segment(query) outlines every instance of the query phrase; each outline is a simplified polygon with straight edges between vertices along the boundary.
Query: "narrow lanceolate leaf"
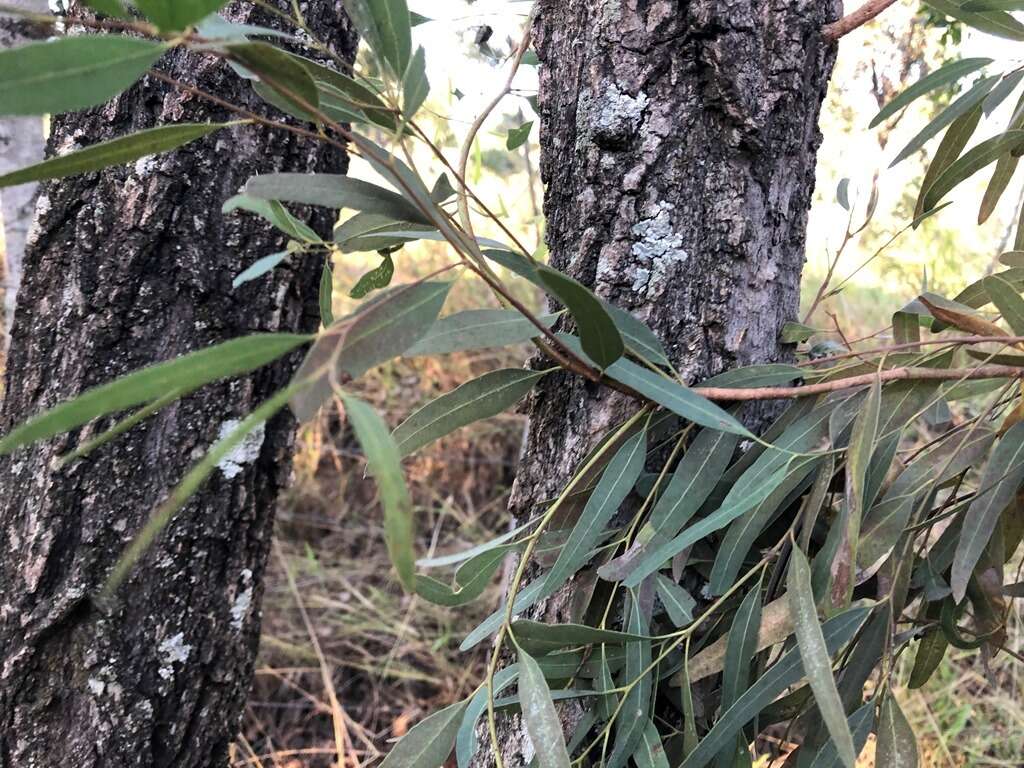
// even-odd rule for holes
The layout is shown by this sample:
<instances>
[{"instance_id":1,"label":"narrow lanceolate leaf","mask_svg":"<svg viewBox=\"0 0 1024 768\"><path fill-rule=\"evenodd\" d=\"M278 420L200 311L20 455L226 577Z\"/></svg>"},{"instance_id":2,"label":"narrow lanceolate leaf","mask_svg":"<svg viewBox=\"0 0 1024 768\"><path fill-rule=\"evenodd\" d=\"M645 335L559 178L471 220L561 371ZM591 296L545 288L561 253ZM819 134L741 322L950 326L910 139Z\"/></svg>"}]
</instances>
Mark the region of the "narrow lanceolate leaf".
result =
<instances>
[{"instance_id":1,"label":"narrow lanceolate leaf","mask_svg":"<svg viewBox=\"0 0 1024 768\"><path fill-rule=\"evenodd\" d=\"M748 592L736 613L727 636L727 643L722 682L721 707L722 711L728 710L748 688L751 665L758 651L759 635L762 619L761 588L759 584ZM732 768L734 764L733 759L740 749L746 750L746 739L740 736L734 744L726 747L719 755L717 763L720 768Z\"/></svg>"},{"instance_id":2,"label":"narrow lanceolate leaf","mask_svg":"<svg viewBox=\"0 0 1024 768\"><path fill-rule=\"evenodd\" d=\"M46 411L14 429L0 440L0 455L7 454L21 446L71 430L98 417L152 401L172 390L179 390L183 395L216 380L245 373L267 364L311 340L312 336L287 334L257 334L227 342L137 371L113 382L89 390L76 398Z\"/></svg>"},{"instance_id":3,"label":"narrow lanceolate leaf","mask_svg":"<svg viewBox=\"0 0 1024 768\"><path fill-rule=\"evenodd\" d=\"M855 749L859 754L864 748L872 730L875 718L875 702L871 700L856 709L847 720L849 728L852 733ZM830 738L818 751L808 768L841 768L842 764L837 752L835 741ZM807 749L806 744L802 749Z\"/></svg>"},{"instance_id":4,"label":"narrow lanceolate leaf","mask_svg":"<svg viewBox=\"0 0 1024 768\"><path fill-rule=\"evenodd\" d=\"M347 417L366 456L369 470L377 482L384 514L385 535L392 562L404 587L411 592L414 588L414 535L412 515L412 503L402 471L399 452L383 420L368 404L350 395L341 393Z\"/></svg>"},{"instance_id":5,"label":"narrow lanceolate leaf","mask_svg":"<svg viewBox=\"0 0 1024 768\"><path fill-rule=\"evenodd\" d=\"M468 701L461 701L432 714L413 727L392 749L379 768L442 768L451 753L458 732L469 703Z\"/></svg>"},{"instance_id":6,"label":"narrow lanceolate leaf","mask_svg":"<svg viewBox=\"0 0 1024 768\"><path fill-rule=\"evenodd\" d=\"M283 251L260 258L236 276L232 283L232 288L237 288L241 285L271 271L289 256L289 252Z\"/></svg>"},{"instance_id":7,"label":"narrow lanceolate leaf","mask_svg":"<svg viewBox=\"0 0 1024 768\"><path fill-rule=\"evenodd\" d=\"M403 457L468 424L497 415L517 403L545 373L519 369L503 369L485 374L432 401L414 413L395 429L393 437Z\"/></svg>"},{"instance_id":8,"label":"narrow lanceolate leaf","mask_svg":"<svg viewBox=\"0 0 1024 768\"><path fill-rule=\"evenodd\" d=\"M999 521L999 517L1010 503L1024 479L1024 422L1016 424L1002 437L987 463L979 483L978 494L972 502L965 516L961 535L957 546L952 568L950 582L955 600L961 602L966 593L969 580Z\"/></svg>"},{"instance_id":9,"label":"narrow lanceolate leaf","mask_svg":"<svg viewBox=\"0 0 1024 768\"><path fill-rule=\"evenodd\" d=\"M578 624L550 624L528 620L517 620L512 623L512 628L519 645L535 655L541 656L565 647L595 644L622 645L632 641L651 640L645 634L634 632L623 632Z\"/></svg>"},{"instance_id":10,"label":"narrow lanceolate leaf","mask_svg":"<svg viewBox=\"0 0 1024 768\"><path fill-rule=\"evenodd\" d=\"M435 579L417 574L415 578L415 590L417 594L430 602L448 607L457 607L471 602L479 597L490 583L495 572L515 545L511 545L490 550L467 562L456 572L456 587L453 588Z\"/></svg>"},{"instance_id":11,"label":"narrow lanceolate leaf","mask_svg":"<svg viewBox=\"0 0 1024 768\"><path fill-rule=\"evenodd\" d=\"M423 104L429 94L429 82L426 74L425 53L423 48L419 47L410 61L403 79L403 115L407 120L412 118Z\"/></svg>"},{"instance_id":12,"label":"narrow lanceolate leaf","mask_svg":"<svg viewBox=\"0 0 1024 768\"><path fill-rule=\"evenodd\" d=\"M1015 335L1024 336L1024 300L1012 284L997 275L992 275L984 279L984 285L992 301L1002 314L1004 319Z\"/></svg>"},{"instance_id":13,"label":"narrow lanceolate leaf","mask_svg":"<svg viewBox=\"0 0 1024 768\"><path fill-rule=\"evenodd\" d=\"M957 185L984 167L996 161L1005 152L1014 150L1024 145L1024 130L1011 130L980 143L950 165L936 180L926 193L924 205L925 210L932 208L949 192Z\"/></svg>"},{"instance_id":14,"label":"narrow lanceolate leaf","mask_svg":"<svg viewBox=\"0 0 1024 768\"><path fill-rule=\"evenodd\" d=\"M363 298L372 291L386 288L390 283L394 274L394 263L391 254L384 252L381 264L361 277L349 292L351 298L359 299Z\"/></svg>"},{"instance_id":15,"label":"narrow lanceolate leaf","mask_svg":"<svg viewBox=\"0 0 1024 768\"><path fill-rule=\"evenodd\" d=\"M624 354L625 348L623 340L614 322L600 300L586 287L572 278L558 271L542 265L537 270L537 275L547 289L566 306L576 322L583 350L598 367L605 370Z\"/></svg>"},{"instance_id":16,"label":"narrow lanceolate leaf","mask_svg":"<svg viewBox=\"0 0 1024 768\"><path fill-rule=\"evenodd\" d=\"M573 528L554 565L545 577L543 591L550 595L559 587L587 561L606 526L630 492L642 470L646 455L647 437L645 428L624 442L606 467Z\"/></svg>"},{"instance_id":17,"label":"narrow lanceolate leaf","mask_svg":"<svg viewBox=\"0 0 1024 768\"><path fill-rule=\"evenodd\" d=\"M682 587L661 574L657 574L657 593L672 623L679 628L686 627L693 619L692 612L696 605L695 599Z\"/></svg>"},{"instance_id":18,"label":"narrow lanceolate leaf","mask_svg":"<svg viewBox=\"0 0 1024 768\"><path fill-rule=\"evenodd\" d=\"M165 45L117 35L82 35L0 51L0 115L36 115L61 113L98 105L112 98L131 85L169 48Z\"/></svg>"},{"instance_id":19,"label":"narrow lanceolate leaf","mask_svg":"<svg viewBox=\"0 0 1024 768\"><path fill-rule=\"evenodd\" d=\"M128 136L97 144L0 176L0 187L7 187L30 182L57 178L100 170L112 166L131 162L141 158L171 150L225 127L224 123L168 125L143 131Z\"/></svg>"},{"instance_id":20,"label":"narrow lanceolate leaf","mask_svg":"<svg viewBox=\"0 0 1024 768\"><path fill-rule=\"evenodd\" d=\"M260 199L323 206L338 209L351 209L364 212L382 214L398 220L428 224L431 220L397 193L371 183L341 175L321 174L276 173L253 177L246 183L245 194Z\"/></svg>"},{"instance_id":21,"label":"narrow lanceolate leaf","mask_svg":"<svg viewBox=\"0 0 1024 768\"><path fill-rule=\"evenodd\" d=\"M683 763L681 768L702 768L710 763L723 747L732 743L740 729L788 688L798 682L805 672L799 649L794 648L786 653L740 696L736 703L720 716L714 726ZM868 607L856 606L830 619L820 629L824 638L827 654L833 655L853 638L870 611Z\"/></svg>"},{"instance_id":22,"label":"narrow lanceolate leaf","mask_svg":"<svg viewBox=\"0 0 1024 768\"><path fill-rule=\"evenodd\" d=\"M471 761L477 750L476 723L487 708L489 692L487 687L483 686L472 697L463 717L457 734L455 749L458 768L469 768ZM493 677L492 693L496 696L518 678L520 666L518 663L513 663L497 672Z\"/></svg>"},{"instance_id":23,"label":"narrow lanceolate leaf","mask_svg":"<svg viewBox=\"0 0 1024 768\"><path fill-rule=\"evenodd\" d=\"M227 46L227 51L232 59L259 77L261 83L270 88L300 113L308 113L319 109L320 103L318 90L308 70L281 49L264 42L247 42Z\"/></svg>"},{"instance_id":24,"label":"narrow lanceolate leaf","mask_svg":"<svg viewBox=\"0 0 1024 768\"><path fill-rule=\"evenodd\" d=\"M424 337L406 352L406 356L422 356L444 354L455 352L505 346L525 342L540 335L539 328L517 311L500 309L463 310L438 320ZM545 315L537 319L550 328L557 315Z\"/></svg>"},{"instance_id":25,"label":"narrow lanceolate leaf","mask_svg":"<svg viewBox=\"0 0 1024 768\"><path fill-rule=\"evenodd\" d=\"M925 214L924 203L928 191L935 181L947 167L959 157L977 128L983 113L981 105L977 105L974 109L959 117L950 124L932 159L922 182L915 209L915 219Z\"/></svg>"},{"instance_id":26,"label":"narrow lanceolate leaf","mask_svg":"<svg viewBox=\"0 0 1024 768\"><path fill-rule=\"evenodd\" d=\"M884 106L872 120L869 127L873 128L911 103L918 98L933 90L953 82L993 62L990 58L969 58L952 62L929 74L909 87Z\"/></svg>"},{"instance_id":27,"label":"narrow lanceolate leaf","mask_svg":"<svg viewBox=\"0 0 1024 768\"><path fill-rule=\"evenodd\" d=\"M999 201L1012 178L1019 162L1019 157L1015 156L1013 152L1005 152L997 161L991 178L987 186L979 209L978 224L984 224L994 211ZM1009 127L1013 129L1018 129L1022 126L1018 117ZM1024 70L1020 73L1024 75Z\"/></svg>"},{"instance_id":28,"label":"narrow lanceolate leaf","mask_svg":"<svg viewBox=\"0 0 1024 768\"><path fill-rule=\"evenodd\" d=\"M973 12L996 11L1017 11L1024 10L1024 0L968 0L960 6L964 11Z\"/></svg>"},{"instance_id":29,"label":"narrow lanceolate leaf","mask_svg":"<svg viewBox=\"0 0 1024 768\"><path fill-rule=\"evenodd\" d=\"M860 535L861 522L866 508L866 482L879 426L881 395L881 381L877 378L870 388L867 396L855 420L847 453L845 499L845 507L840 523L843 527L838 549L830 570L831 586L831 606L833 610L847 607L852 599L857 561L856 550Z\"/></svg>"},{"instance_id":30,"label":"narrow lanceolate leaf","mask_svg":"<svg viewBox=\"0 0 1024 768\"><path fill-rule=\"evenodd\" d=\"M631 352L653 364L663 366L669 366L669 361L664 346L656 334L644 323L629 312L602 300L602 302L623 338L625 343Z\"/></svg>"},{"instance_id":31,"label":"narrow lanceolate leaf","mask_svg":"<svg viewBox=\"0 0 1024 768\"><path fill-rule=\"evenodd\" d=\"M634 753L633 758L639 768L670 768L670 764L660 735L655 724L652 720L648 720L644 730L640 748Z\"/></svg>"},{"instance_id":32,"label":"narrow lanceolate leaf","mask_svg":"<svg viewBox=\"0 0 1024 768\"><path fill-rule=\"evenodd\" d=\"M411 54L411 17L405 0L354 0L346 5L346 9L356 25L361 35L367 42L372 50L391 70L399 79L407 68Z\"/></svg>"},{"instance_id":33,"label":"narrow lanceolate leaf","mask_svg":"<svg viewBox=\"0 0 1024 768\"><path fill-rule=\"evenodd\" d=\"M313 243L322 243L322 239L306 224L294 216L279 202L275 200L266 200L253 198L246 195L235 195L224 203L222 207L222 213L227 214L239 210L244 210L260 216L293 239Z\"/></svg>"},{"instance_id":34,"label":"narrow lanceolate leaf","mask_svg":"<svg viewBox=\"0 0 1024 768\"><path fill-rule=\"evenodd\" d=\"M957 0L926 0L926 3L941 12L986 33L1013 40L1024 40L1024 26L1008 13L1001 11L967 12Z\"/></svg>"},{"instance_id":35,"label":"narrow lanceolate leaf","mask_svg":"<svg viewBox=\"0 0 1024 768\"><path fill-rule=\"evenodd\" d=\"M321 324L326 328L333 324L334 320L333 309L333 274L329 258L326 258L323 265L319 287L319 307L321 320Z\"/></svg>"},{"instance_id":36,"label":"narrow lanceolate leaf","mask_svg":"<svg viewBox=\"0 0 1024 768\"><path fill-rule=\"evenodd\" d=\"M935 627L927 632L919 642L910 678L908 682L908 688L917 689L924 686L941 663L949 646L949 642L940 627Z\"/></svg>"},{"instance_id":37,"label":"narrow lanceolate leaf","mask_svg":"<svg viewBox=\"0 0 1024 768\"><path fill-rule=\"evenodd\" d=\"M180 31L198 22L210 14L214 13L227 4L227 0L133 0L134 5L163 32Z\"/></svg>"},{"instance_id":38,"label":"narrow lanceolate leaf","mask_svg":"<svg viewBox=\"0 0 1024 768\"><path fill-rule=\"evenodd\" d=\"M878 724L878 737L876 750L875 763L879 768L916 768L918 764L918 749L916 735L894 697L890 694L884 700L881 707Z\"/></svg>"},{"instance_id":39,"label":"narrow lanceolate leaf","mask_svg":"<svg viewBox=\"0 0 1024 768\"><path fill-rule=\"evenodd\" d=\"M832 670L831 656L819 623L812 589L810 567L804 554L798 547L794 547L787 582L787 589L794 620L794 629L802 662L821 715L836 746L839 757L846 768L854 768L857 756L841 699L838 692Z\"/></svg>"},{"instance_id":40,"label":"narrow lanceolate leaf","mask_svg":"<svg viewBox=\"0 0 1024 768\"><path fill-rule=\"evenodd\" d=\"M960 97L943 110L918 133L908 143L898 154L889 167L893 167L916 152L941 131L952 123L958 118L971 112L975 106L979 105L1000 79L996 76L984 78L974 85L967 93Z\"/></svg>"},{"instance_id":41,"label":"narrow lanceolate leaf","mask_svg":"<svg viewBox=\"0 0 1024 768\"><path fill-rule=\"evenodd\" d=\"M653 686L653 675L650 668L652 657L652 642L646 639L628 642L626 646L626 662L619 680L620 684L634 684L625 697L617 718L614 747L607 761L607 768L622 768L641 744L645 727L650 715L650 702ZM637 592L631 590L626 630L635 635L645 635L648 630L647 618L644 613Z\"/></svg>"},{"instance_id":42,"label":"narrow lanceolate leaf","mask_svg":"<svg viewBox=\"0 0 1024 768\"><path fill-rule=\"evenodd\" d=\"M525 651L519 650L520 673L519 678L519 692L523 716L529 736L534 748L539 768L570 768L570 760L558 714L555 709L547 683L537 662Z\"/></svg>"}]
</instances>

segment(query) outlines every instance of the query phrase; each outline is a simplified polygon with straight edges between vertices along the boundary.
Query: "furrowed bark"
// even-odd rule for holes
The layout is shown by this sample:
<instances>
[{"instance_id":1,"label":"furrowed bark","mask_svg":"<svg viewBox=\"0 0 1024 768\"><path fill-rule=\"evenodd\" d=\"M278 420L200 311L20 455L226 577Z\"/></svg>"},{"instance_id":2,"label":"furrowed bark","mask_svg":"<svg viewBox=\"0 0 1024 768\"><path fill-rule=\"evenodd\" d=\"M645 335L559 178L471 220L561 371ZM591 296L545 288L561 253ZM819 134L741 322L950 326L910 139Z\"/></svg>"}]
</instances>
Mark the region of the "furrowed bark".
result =
<instances>
[{"instance_id":1,"label":"furrowed bark","mask_svg":"<svg viewBox=\"0 0 1024 768\"><path fill-rule=\"evenodd\" d=\"M732 367L788 359L778 337L783 323L796 317L816 154L820 141L818 118L835 54L819 30L842 10L835 0L806 0L766 4L740 0L647 1L541 0L533 32L540 61L541 169L546 188L547 239L553 264L647 322L665 342L675 365L691 384ZM534 505L557 494L598 439L638 406L624 395L563 374L545 378L531 400L529 432L510 504L518 518L534 511ZM534 752L516 716L501 720L500 739L506 766L527 765ZM572 621L572 583L533 612L533 619ZM563 708L568 732L579 713L571 705ZM494 756L482 753L479 765L491 765Z\"/></svg>"},{"instance_id":2,"label":"furrowed bark","mask_svg":"<svg viewBox=\"0 0 1024 768\"><path fill-rule=\"evenodd\" d=\"M289 477L295 423L289 414L278 415L220 467L147 552L110 603L94 601L116 559L183 475L230 426L286 384L302 353L243 378L211 386L169 407L114 442L59 470L53 460L112 425L110 418L0 459L0 767L223 766L251 680L259 633L262 583L277 495ZM4 431L47 407L138 368L255 331L315 331L320 257L297 258L273 274L232 291L232 278L253 260L285 248L287 239L248 213L221 215L220 207L252 174L279 171L345 172L348 158L336 149L256 126L237 126L180 149L126 167L42 185L14 327L0 428ZM110 105L55 118L49 154L165 123L233 119L224 111L148 77ZM157 68L233 102L277 117L224 63L212 57L173 52ZM299 3L312 30L351 63L357 43L339 0L311 0ZM232 20L273 26L279 22L247 3L234 3L223 12ZM334 213L297 210L321 235L330 236Z\"/></svg>"}]
</instances>

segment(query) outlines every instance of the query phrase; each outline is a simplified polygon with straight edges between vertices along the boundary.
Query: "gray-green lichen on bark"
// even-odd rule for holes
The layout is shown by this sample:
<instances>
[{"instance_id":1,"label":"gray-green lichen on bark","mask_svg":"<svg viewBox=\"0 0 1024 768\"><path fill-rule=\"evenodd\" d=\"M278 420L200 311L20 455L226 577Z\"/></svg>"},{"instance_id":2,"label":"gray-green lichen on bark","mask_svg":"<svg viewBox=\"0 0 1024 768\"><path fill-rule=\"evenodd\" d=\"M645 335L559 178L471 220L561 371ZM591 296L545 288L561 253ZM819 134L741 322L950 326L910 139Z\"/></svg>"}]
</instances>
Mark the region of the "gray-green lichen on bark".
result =
<instances>
[{"instance_id":1,"label":"gray-green lichen on bark","mask_svg":"<svg viewBox=\"0 0 1024 768\"><path fill-rule=\"evenodd\" d=\"M674 364L688 382L694 383L732 367L786 359L787 351L779 342L779 330L797 312L807 216L813 189L819 115L835 51L820 39L820 27L840 14L836 0L803 0L761 3L750 0L540 0L534 30L540 67L541 169L546 188L547 239L553 264L595 289L598 294L646 321L665 343ZM520 519L535 511L535 505L556 495L602 435L638 407L635 400L562 374L546 377L532 396L528 437L512 494L511 509ZM517 716L501 719L500 740L506 767L526 765L533 752ZM573 620L573 584L531 611L531 617L556 622ZM579 717L579 708L569 703L562 709L568 733ZM476 759L480 766L494 763L486 745Z\"/></svg>"},{"instance_id":2,"label":"gray-green lichen on bark","mask_svg":"<svg viewBox=\"0 0 1024 768\"><path fill-rule=\"evenodd\" d=\"M248 376L211 386L166 408L121 438L60 470L53 460L113 424L110 418L0 459L0 766L6 768L160 766L222 766L248 691L259 635L261 586L277 495L289 478L294 425L289 414L278 415L228 458L143 557L110 603L94 600L115 561L166 495L225 430L286 383L297 362L295 356ZM345 153L281 131L240 124L176 151L124 167L43 185L27 252L7 374L7 395L0 418L2 432L49 406L138 368L256 331L315 331L320 259L299 258L262 279L232 290L232 278L257 258L283 249L288 239L250 214L221 215L220 206L254 174L278 171L345 172ZM55 118L48 152L61 152L159 124L229 119L233 116L200 98L147 77L109 105ZM268 113L250 87L215 57L173 51L158 63L158 69L237 104ZM308 0L299 3L312 29L350 63L357 44L339 0ZM231 20L275 26L275 18L239 1L223 11ZM297 211L324 237L331 233L332 211Z\"/></svg>"}]
</instances>

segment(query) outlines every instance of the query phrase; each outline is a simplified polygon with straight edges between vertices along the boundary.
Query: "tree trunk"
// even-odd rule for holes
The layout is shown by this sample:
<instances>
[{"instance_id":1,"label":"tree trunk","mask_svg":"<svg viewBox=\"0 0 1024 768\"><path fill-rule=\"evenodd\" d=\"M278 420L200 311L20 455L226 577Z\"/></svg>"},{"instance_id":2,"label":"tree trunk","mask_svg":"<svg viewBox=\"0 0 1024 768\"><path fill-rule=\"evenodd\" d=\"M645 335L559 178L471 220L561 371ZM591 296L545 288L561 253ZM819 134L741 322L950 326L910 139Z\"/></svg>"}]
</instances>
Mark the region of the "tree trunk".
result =
<instances>
[{"instance_id":1,"label":"tree trunk","mask_svg":"<svg viewBox=\"0 0 1024 768\"><path fill-rule=\"evenodd\" d=\"M296 357L252 375L212 386L167 408L121 438L61 470L52 461L114 423L112 418L15 453L0 462L0 767L223 766L251 680L259 633L262 582L277 494L288 479L295 422L281 413L217 471L137 564L111 605L93 602L113 564L168 492L223 431L288 382ZM5 430L63 399L147 365L256 331L312 331L318 326L317 287L322 262L309 256L232 291L232 278L256 258L284 249L287 239L250 214L221 215L220 205L256 173L284 171L345 172L348 158L332 148L254 126L236 126L177 151L120 168L42 186L19 295L0 427ZM56 118L48 147L50 154L164 123L231 119L225 111L148 77L110 105ZM172 52L157 68L238 104L266 111L249 86L215 58ZM311 28L350 63L357 43L339 0L300 2ZM271 26L276 19L246 3L234 3L224 12L231 20ZM334 213L321 209L306 216L320 235L330 235Z\"/></svg>"},{"instance_id":2,"label":"tree trunk","mask_svg":"<svg viewBox=\"0 0 1024 768\"><path fill-rule=\"evenodd\" d=\"M540 61L541 166L552 263L647 322L664 341L674 364L690 384L732 367L785 360L789 354L778 338L783 323L796 317L819 134L818 118L835 52L819 38L820 26L838 16L841 6L836 0L807 0L770 4L720 0L595 2L591 0L541 0L533 31ZM532 398L528 438L510 503L518 518L532 513L537 502L555 497L602 435L638 407L636 401L573 376L546 376ZM502 751L508 767L528 763L533 751L516 717L502 721ZM573 621L571 585L533 610L533 617L556 622ZM573 709L565 707L566 718L572 726Z\"/></svg>"},{"instance_id":3,"label":"tree trunk","mask_svg":"<svg viewBox=\"0 0 1024 768\"><path fill-rule=\"evenodd\" d=\"M16 294L20 283L22 259L38 185L34 183L0 190L0 238L4 242L0 252L0 309L3 313L3 321L0 325L0 361L6 348L14 311ZM0 117L0 175L42 161L44 148L43 120L38 117L8 117ZM25 42L32 37L45 36L47 29L27 24L13 17L0 19L0 49L12 47ZM23 10L41 14L47 12L47 0L14 0L10 5Z\"/></svg>"}]
</instances>

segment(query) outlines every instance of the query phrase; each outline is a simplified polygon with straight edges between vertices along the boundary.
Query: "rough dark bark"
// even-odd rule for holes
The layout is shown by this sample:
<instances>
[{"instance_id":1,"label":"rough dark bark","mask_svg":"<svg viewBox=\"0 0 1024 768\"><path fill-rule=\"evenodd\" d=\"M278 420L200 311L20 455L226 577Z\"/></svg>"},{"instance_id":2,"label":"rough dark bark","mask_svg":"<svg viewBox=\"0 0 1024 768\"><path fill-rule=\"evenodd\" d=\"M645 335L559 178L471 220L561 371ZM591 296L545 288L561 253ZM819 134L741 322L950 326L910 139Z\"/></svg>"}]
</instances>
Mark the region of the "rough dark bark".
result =
<instances>
[{"instance_id":1,"label":"rough dark bark","mask_svg":"<svg viewBox=\"0 0 1024 768\"><path fill-rule=\"evenodd\" d=\"M747 0L540 0L534 31L539 58L542 165L551 262L647 322L665 342L676 367L691 384L732 367L786 359L787 351L778 341L782 324L796 316L819 132L818 119L833 61L834 49L820 40L820 26L838 16L842 5L834 0L789 0L764 4ZM598 439L637 407L636 402L610 390L562 375L546 378L532 398L528 438L511 499L512 511L520 517L560 490ZM528 763L532 750L516 718L502 724L503 754L509 767ZM571 586L535 609L534 616L554 621L571 621Z\"/></svg>"},{"instance_id":2,"label":"rough dark bark","mask_svg":"<svg viewBox=\"0 0 1024 768\"><path fill-rule=\"evenodd\" d=\"M113 423L110 419L6 457L0 464L0 767L223 766L250 683L259 634L261 586L277 494L289 477L294 424L289 415L279 415L229 464L224 464L139 562L111 605L93 602L113 563L168 492L233 419L239 419L286 383L297 361L295 357L250 376L208 388L162 411L124 437L62 470L52 460ZM231 278L254 259L284 248L285 238L249 214L220 215L220 205L257 172L346 170L345 154L277 131L241 125L169 154L106 172L43 185L25 261L0 426L4 430L46 407L140 367L252 332L315 330L319 259L307 258L233 291ZM225 112L148 77L110 105L56 119L48 147L51 153L163 123L225 119ZM250 88L217 59L176 53L164 58L157 68L230 100L265 110ZM350 62L357 44L339 0L311 0L300 3L312 28ZM232 19L267 25L275 20L244 2L225 11ZM331 232L333 213L320 209L306 217L323 236Z\"/></svg>"},{"instance_id":3,"label":"rough dark bark","mask_svg":"<svg viewBox=\"0 0 1024 768\"><path fill-rule=\"evenodd\" d=\"M2 299L3 322L0 326L0 358L5 350L14 312L16 293L20 284L22 259L37 188L37 184L25 184L0 191L0 226L2 230L3 247L0 251L0 288ZM39 117L8 117L0 117L0 175L40 161L43 157L44 147L43 120ZM12 47L36 37L44 37L48 31L45 27L29 24L14 17L0 18L0 49ZM47 0L15 0L6 4L22 10L37 13L47 13Z\"/></svg>"}]
</instances>

